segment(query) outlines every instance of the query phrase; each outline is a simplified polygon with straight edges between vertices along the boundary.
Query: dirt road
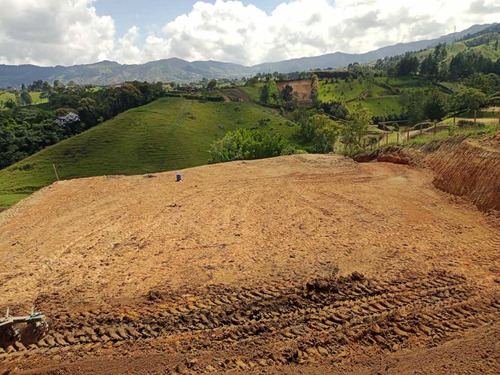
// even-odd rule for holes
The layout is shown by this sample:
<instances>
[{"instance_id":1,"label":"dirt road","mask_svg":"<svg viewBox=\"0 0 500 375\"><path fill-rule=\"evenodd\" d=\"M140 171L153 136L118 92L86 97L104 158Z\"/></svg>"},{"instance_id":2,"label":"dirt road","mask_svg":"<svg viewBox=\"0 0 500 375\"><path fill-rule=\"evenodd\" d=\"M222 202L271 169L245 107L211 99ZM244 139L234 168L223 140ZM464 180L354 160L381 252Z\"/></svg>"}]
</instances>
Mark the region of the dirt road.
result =
<instances>
[{"instance_id":1,"label":"dirt road","mask_svg":"<svg viewBox=\"0 0 500 375\"><path fill-rule=\"evenodd\" d=\"M465 360L430 364L424 373L442 373L444 363L455 374L476 369L493 373L499 369L498 321L500 317L500 219L480 212L471 204L433 188L431 171L384 163L355 164L352 160L335 156L301 155L202 167L183 171L184 182L175 184L175 173L128 177L107 177L58 182L0 214L0 309L9 306L14 312L25 313L33 303L57 323L52 335L30 348L10 347L0 355L0 368L42 372L57 369L63 373L179 373L230 372L323 373L334 370L339 373L384 372L387 365L401 373L412 373L419 364L416 355L428 358L428 362L466 350L471 356Z\"/></svg>"}]
</instances>

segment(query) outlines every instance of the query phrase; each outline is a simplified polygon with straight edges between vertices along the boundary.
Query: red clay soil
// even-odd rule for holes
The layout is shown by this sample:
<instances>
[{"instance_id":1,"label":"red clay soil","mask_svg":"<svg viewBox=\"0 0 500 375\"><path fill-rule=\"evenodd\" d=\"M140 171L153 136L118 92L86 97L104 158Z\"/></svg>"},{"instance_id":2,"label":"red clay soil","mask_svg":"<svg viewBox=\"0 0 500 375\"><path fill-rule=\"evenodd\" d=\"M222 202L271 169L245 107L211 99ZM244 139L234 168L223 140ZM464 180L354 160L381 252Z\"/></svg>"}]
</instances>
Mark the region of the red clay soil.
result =
<instances>
[{"instance_id":1,"label":"red clay soil","mask_svg":"<svg viewBox=\"0 0 500 375\"><path fill-rule=\"evenodd\" d=\"M498 134L483 140L477 140L469 139L463 142L454 151L444 154L437 152L432 159L431 164L436 173L436 177L434 181L435 186L450 193L460 196L465 196L472 200L480 209L487 210L489 209L500 210L500 132Z\"/></svg>"},{"instance_id":2,"label":"red clay soil","mask_svg":"<svg viewBox=\"0 0 500 375\"><path fill-rule=\"evenodd\" d=\"M293 95L297 97L300 101L307 101L311 100L312 96L312 80L308 79L303 80L283 81L277 81L276 84L280 92L284 90L287 85L291 86L293 89Z\"/></svg>"},{"instance_id":3,"label":"red clay soil","mask_svg":"<svg viewBox=\"0 0 500 375\"><path fill-rule=\"evenodd\" d=\"M360 373L498 373L500 302L500 218L483 213L468 202L436 189L432 171L412 166L383 163L360 164L338 156L300 155L265 160L206 166L183 171L184 183L175 183L175 173L128 177L104 177L58 182L0 214L0 308L11 307L13 313L25 314L32 303L55 321L51 334L35 345L0 348L0 370L29 374L114 374L285 373L289 374Z\"/></svg>"},{"instance_id":4,"label":"red clay soil","mask_svg":"<svg viewBox=\"0 0 500 375\"><path fill-rule=\"evenodd\" d=\"M401 147L397 146L389 146L384 149L357 155L354 160L364 163L373 161L386 162L398 164L406 164L431 168L435 172L434 185L444 191L458 196L467 198L483 211L493 210L500 211L500 133L480 139L475 138L459 137L436 141L420 146Z\"/></svg>"}]
</instances>

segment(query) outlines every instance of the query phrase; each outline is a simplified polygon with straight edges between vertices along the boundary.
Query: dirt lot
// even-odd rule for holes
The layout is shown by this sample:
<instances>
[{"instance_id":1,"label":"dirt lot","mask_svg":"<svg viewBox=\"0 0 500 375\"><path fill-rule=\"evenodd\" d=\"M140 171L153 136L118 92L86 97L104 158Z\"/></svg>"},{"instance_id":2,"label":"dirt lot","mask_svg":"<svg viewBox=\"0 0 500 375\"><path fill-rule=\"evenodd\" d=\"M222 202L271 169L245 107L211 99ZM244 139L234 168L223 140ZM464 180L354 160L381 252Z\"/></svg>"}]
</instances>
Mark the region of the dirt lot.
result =
<instances>
[{"instance_id":1,"label":"dirt lot","mask_svg":"<svg viewBox=\"0 0 500 375\"><path fill-rule=\"evenodd\" d=\"M297 97L300 101L307 101L311 100L312 92L312 79L305 79L303 80L281 81L277 81L276 84L280 93L285 89L287 85L293 87L293 95Z\"/></svg>"},{"instance_id":2,"label":"dirt lot","mask_svg":"<svg viewBox=\"0 0 500 375\"><path fill-rule=\"evenodd\" d=\"M301 155L266 160L200 167L183 171L183 183L175 183L175 173L128 177L107 177L58 182L0 214L0 309L10 306L13 313L27 313L32 303L55 321L54 332L35 346L0 349L0 369L23 373L61 374L186 373L286 373L290 374L369 373L500 373L500 219L493 213L481 213L474 205L434 188L431 170L385 163L356 164L353 160L335 156Z\"/></svg>"}]
</instances>

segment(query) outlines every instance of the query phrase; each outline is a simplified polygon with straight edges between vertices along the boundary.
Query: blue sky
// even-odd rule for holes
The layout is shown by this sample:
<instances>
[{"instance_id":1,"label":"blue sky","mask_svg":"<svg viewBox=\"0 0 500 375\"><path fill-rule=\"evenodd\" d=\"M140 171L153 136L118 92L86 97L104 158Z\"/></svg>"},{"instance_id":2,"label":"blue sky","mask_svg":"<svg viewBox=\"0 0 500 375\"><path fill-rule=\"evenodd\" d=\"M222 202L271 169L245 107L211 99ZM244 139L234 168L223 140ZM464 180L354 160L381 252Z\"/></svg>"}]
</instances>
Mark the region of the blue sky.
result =
<instances>
[{"instance_id":1,"label":"blue sky","mask_svg":"<svg viewBox=\"0 0 500 375\"><path fill-rule=\"evenodd\" d=\"M114 18L117 35L124 35L130 27L135 26L139 27L143 31L149 31L150 29L161 28L167 23L174 20L177 16L191 12L192 7L198 0L150 0L143 2L135 0L98 0L93 4L100 16L110 16ZM245 5L252 4L269 13L273 11L284 0L242 0ZM215 0L204 0L204 2L215 3Z\"/></svg>"}]
</instances>

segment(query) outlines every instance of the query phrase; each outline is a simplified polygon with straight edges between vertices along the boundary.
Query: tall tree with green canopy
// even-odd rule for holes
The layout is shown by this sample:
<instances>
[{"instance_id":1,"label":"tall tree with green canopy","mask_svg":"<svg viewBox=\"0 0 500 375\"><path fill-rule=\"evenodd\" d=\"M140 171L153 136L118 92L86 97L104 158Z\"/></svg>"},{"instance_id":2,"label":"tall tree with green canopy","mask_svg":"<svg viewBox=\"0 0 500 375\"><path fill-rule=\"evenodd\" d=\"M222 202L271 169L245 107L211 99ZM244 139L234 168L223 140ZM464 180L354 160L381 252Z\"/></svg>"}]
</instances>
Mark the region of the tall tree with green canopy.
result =
<instances>
[{"instance_id":1,"label":"tall tree with green canopy","mask_svg":"<svg viewBox=\"0 0 500 375\"><path fill-rule=\"evenodd\" d=\"M347 117L347 123L342 125L341 132L341 139L342 143L351 150L362 147L362 139L368 132L368 128L373 119L373 115L368 109L364 108L359 104Z\"/></svg>"},{"instance_id":2,"label":"tall tree with green canopy","mask_svg":"<svg viewBox=\"0 0 500 375\"><path fill-rule=\"evenodd\" d=\"M267 104L269 102L270 96L270 89L269 84L265 84L261 89L260 94L260 101Z\"/></svg>"},{"instance_id":3,"label":"tall tree with green canopy","mask_svg":"<svg viewBox=\"0 0 500 375\"><path fill-rule=\"evenodd\" d=\"M426 117L433 121L441 121L447 113L446 106L446 102L442 94L437 91L439 90L433 90L427 98L424 105L424 113Z\"/></svg>"},{"instance_id":4,"label":"tall tree with green canopy","mask_svg":"<svg viewBox=\"0 0 500 375\"><path fill-rule=\"evenodd\" d=\"M467 88L460 91L455 95L454 100L456 108L460 110L460 109L464 110L475 111L485 104L487 98L485 94L478 90L474 88Z\"/></svg>"},{"instance_id":5,"label":"tall tree with green canopy","mask_svg":"<svg viewBox=\"0 0 500 375\"><path fill-rule=\"evenodd\" d=\"M319 88L320 90L319 83L319 79L317 75L316 74L312 74L311 79L312 80L311 87L311 94L312 100L317 100L319 93Z\"/></svg>"}]
</instances>

